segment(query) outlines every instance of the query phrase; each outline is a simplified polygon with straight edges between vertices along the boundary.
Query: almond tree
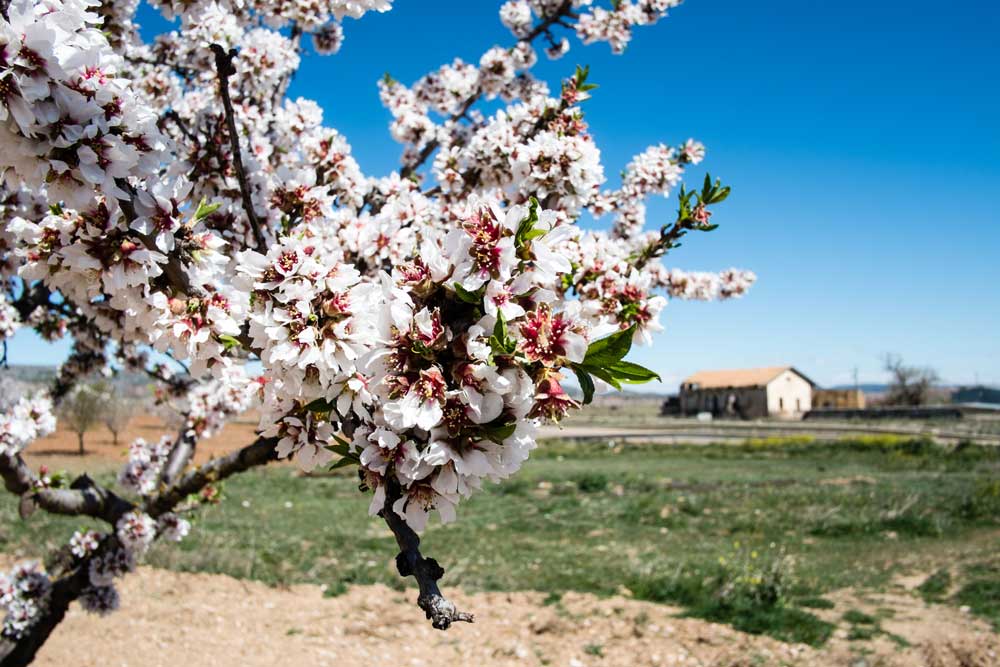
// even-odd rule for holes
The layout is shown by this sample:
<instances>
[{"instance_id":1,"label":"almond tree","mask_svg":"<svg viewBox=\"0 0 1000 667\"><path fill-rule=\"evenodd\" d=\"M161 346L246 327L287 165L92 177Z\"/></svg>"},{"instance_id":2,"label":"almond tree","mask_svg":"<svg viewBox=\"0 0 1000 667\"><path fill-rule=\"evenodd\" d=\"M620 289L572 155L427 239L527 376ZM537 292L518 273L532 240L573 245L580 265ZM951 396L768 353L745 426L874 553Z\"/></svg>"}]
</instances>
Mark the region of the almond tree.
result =
<instances>
[{"instance_id":1,"label":"almond tree","mask_svg":"<svg viewBox=\"0 0 1000 667\"><path fill-rule=\"evenodd\" d=\"M607 187L599 150L588 130L583 108L595 89L585 67L572 68L556 87L531 75L540 45L551 59L566 55L572 36L623 51L635 29L663 19L675 0L510 0L499 9L512 42L486 50L477 64L454 60L407 86L388 75L377 84L402 153L400 169L384 177L363 175L344 136L326 124L317 103L284 95L303 56L308 35L317 54L334 54L344 38L343 18L390 9L391 0L159 0L153 4L179 27L144 44L134 24L135 2L120 0L0 1L0 168L4 173L0 243L0 338L26 326L50 340L71 336L73 349L46 396L25 396L0 418L0 474L26 520L35 510L98 518L108 530L74 534L44 572L36 563L21 564L0 582L0 601L6 609L0 652L3 666L27 664L76 600L87 610L106 614L119 605L114 580L130 572L154 539L181 539L189 528L177 512L192 496L211 500L216 482L276 459L291 458L302 468L356 466L371 499L370 512L388 525L399 543L398 571L418 582L418 604L437 629L473 619L440 592L443 567L420 551L419 534L431 514L451 522L462 499L517 472L536 445L537 428L589 403L595 392L656 379L656 374L625 359L633 344L649 344L668 298L725 299L742 295L755 279L751 272L688 273L661 263L685 235L713 230L712 207L726 199L730 189L708 177L696 188L679 187L676 218L647 230L645 201L669 194L706 151L697 140L650 146L625 165L619 187ZM151 375L161 403L177 410L180 427L156 442L135 441L115 492L82 475L65 489L28 468L20 452L54 427L51 411L86 374L121 365ZM196 446L232 415L259 406L259 435L253 442L200 466L190 465ZM584 213L612 218L608 231L584 231L574 223ZM583 399L577 402L564 389L568 376L582 387ZM247 374L247 360L260 360L260 375ZM488 114L481 103L498 99L503 107Z\"/></svg>"},{"instance_id":2,"label":"almond tree","mask_svg":"<svg viewBox=\"0 0 1000 667\"><path fill-rule=\"evenodd\" d=\"M77 435L78 443L78 452L81 457L85 454L84 438L86 433L93 429L102 419L102 411L107 408L102 393L93 386L86 384L78 384L71 390L60 404L59 415L63 422Z\"/></svg>"},{"instance_id":3,"label":"almond tree","mask_svg":"<svg viewBox=\"0 0 1000 667\"><path fill-rule=\"evenodd\" d=\"M104 395L106 402L102 405L101 416L102 422L112 434L112 443L114 447L118 447L120 434L126 429L136 413L137 407L135 401L127 397L115 385L109 385Z\"/></svg>"}]
</instances>

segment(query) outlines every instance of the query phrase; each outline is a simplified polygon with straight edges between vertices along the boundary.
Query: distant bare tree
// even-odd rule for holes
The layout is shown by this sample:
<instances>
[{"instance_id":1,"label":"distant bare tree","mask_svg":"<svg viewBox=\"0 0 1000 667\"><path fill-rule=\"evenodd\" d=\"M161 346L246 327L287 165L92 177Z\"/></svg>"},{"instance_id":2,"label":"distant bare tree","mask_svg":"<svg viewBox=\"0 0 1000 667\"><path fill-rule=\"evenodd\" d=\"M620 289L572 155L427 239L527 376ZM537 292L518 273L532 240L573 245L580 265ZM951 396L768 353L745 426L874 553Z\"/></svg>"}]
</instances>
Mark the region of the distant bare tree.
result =
<instances>
[{"instance_id":1,"label":"distant bare tree","mask_svg":"<svg viewBox=\"0 0 1000 667\"><path fill-rule=\"evenodd\" d=\"M107 400L105 393L93 385L80 385L64 398L60 410L60 417L78 436L79 452L81 456L85 453L84 444L84 435L98 423Z\"/></svg>"},{"instance_id":2,"label":"distant bare tree","mask_svg":"<svg viewBox=\"0 0 1000 667\"><path fill-rule=\"evenodd\" d=\"M125 396L118 386L110 385L103 394L106 402L101 411L101 420L112 434L114 447L118 447L120 434L125 430L137 411L137 406L134 400Z\"/></svg>"},{"instance_id":3,"label":"distant bare tree","mask_svg":"<svg viewBox=\"0 0 1000 667\"><path fill-rule=\"evenodd\" d=\"M890 374L891 378L885 403L894 406L916 406L923 405L929 402L931 390L940 379L935 370L929 367L906 366L901 356L896 354L886 354L883 361L883 366L886 372Z\"/></svg>"}]
</instances>

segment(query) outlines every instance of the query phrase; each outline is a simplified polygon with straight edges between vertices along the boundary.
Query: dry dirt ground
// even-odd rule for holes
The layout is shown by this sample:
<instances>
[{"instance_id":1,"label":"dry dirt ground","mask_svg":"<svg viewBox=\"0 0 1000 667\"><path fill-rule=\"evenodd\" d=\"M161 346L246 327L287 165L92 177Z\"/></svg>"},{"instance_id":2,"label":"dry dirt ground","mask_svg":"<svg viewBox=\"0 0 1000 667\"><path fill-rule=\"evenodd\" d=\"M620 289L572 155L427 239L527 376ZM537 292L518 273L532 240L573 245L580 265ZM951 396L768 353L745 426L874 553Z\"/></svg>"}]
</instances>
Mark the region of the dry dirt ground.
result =
<instances>
[{"instance_id":1,"label":"dry dirt ground","mask_svg":"<svg viewBox=\"0 0 1000 667\"><path fill-rule=\"evenodd\" d=\"M729 667L784 665L798 667L994 667L1000 664L1000 639L984 624L953 608L926 605L902 585L883 595L860 599L847 592L832 596L837 602L836 617L847 607L895 612L882 626L912 645L906 648L891 640L848 641L843 630L821 650L741 633L726 626L677 617L678 609L621 598L600 599L589 595L567 594L558 605L544 605L541 593L452 593L460 607L477 613L477 622L441 632L432 629L415 605L413 592L403 594L381 586L354 587L341 597L324 598L320 587L309 585L280 589L218 575L188 574L143 568L121 582L122 610L104 619L88 615L75 606L35 662L41 667L160 667L189 666L250 667L284 665L362 667L549 665L567 667L679 665Z\"/></svg>"},{"instance_id":2,"label":"dry dirt ground","mask_svg":"<svg viewBox=\"0 0 1000 667\"><path fill-rule=\"evenodd\" d=\"M901 580L886 593L858 595L846 590L827 596L837 604L834 609L812 611L839 626L834 638L819 650L742 633L725 626L679 617L680 609L621 598L600 599L590 595L566 594L558 605L544 604L544 595L536 593L451 593L460 607L477 613L476 624L457 626L444 633L432 629L415 604L415 592L403 594L381 586L354 587L339 597L325 598L320 587L305 585L282 589L219 575L190 574L143 568L121 582L122 610L107 618L90 617L75 606L35 661L43 667L259 667L281 665L382 667L546 665L571 667L680 665L722 667L1000 667L1000 639L986 624L953 607L926 604L912 591L927 575ZM87 457L77 457L75 435L62 431L36 443L27 451L30 464L76 470L121 463L126 444L136 437L157 438L165 431L162 422L151 414L136 418L115 448L103 427L87 435ZM216 437L198 444L198 463L253 441L255 419L230 424ZM851 608L880 617L883 633L867 640L850 640L841 615ZM10 566L10 559L0 555L0 566Z\"/></svg>"},{"instance_id":3,"label":"dry dirt ground","mask_svg":"<svg viewBox=\"0 0 1000 667\"><path fill-rule=\"evenodd\" d=\"M114 445L111 433L102 425L96 427L85 435L85 454L82 458L78 454L77 434L61 428L48 437L37 440L26 450L25 457L33 466L44 464L54 469L66 467L75 470L86 467L91 462L114 462L125 463L128 445L136 438L141 437L149 441L156 440L166 434L175 435L176 431L166 426L160 418L154 415L144 414L133 419L126 430L120 434L118 447ZM199 441L194 462L201 463L212 457L228 453L252 442L255 438L256 416L249 414L236 421L230 422L215 437Z\"/></svg>"}]
</instances>

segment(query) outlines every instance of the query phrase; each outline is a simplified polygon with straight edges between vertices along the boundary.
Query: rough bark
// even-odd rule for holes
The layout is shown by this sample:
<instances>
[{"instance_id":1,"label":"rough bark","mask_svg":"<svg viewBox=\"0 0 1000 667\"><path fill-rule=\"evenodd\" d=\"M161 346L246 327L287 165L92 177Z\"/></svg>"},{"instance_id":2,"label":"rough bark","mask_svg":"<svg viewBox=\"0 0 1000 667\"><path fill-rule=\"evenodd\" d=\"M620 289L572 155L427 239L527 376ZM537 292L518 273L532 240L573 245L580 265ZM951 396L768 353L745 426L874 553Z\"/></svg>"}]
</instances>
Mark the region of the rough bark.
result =
<instances>
[{"instance_id":1,"label":"rough bark","mask_svg":"<svg viewBox=\"0 0 1000 667\"><path fill-rule=\"evenodd\" d=\"M444 570L435 559L424 557L419 550L420 538L407 523L392 508L393 503L400 498L401 491L399 485L394 481L390 481L381 515L395 536L400 552L396 558L397 570L402 577L412 576L416 579L419 589L418 604L436 629L447 630L453 622L474 622L473 614L459 611L455 605L442 594L436 582L444 576Z\"/></svg>"}]
</instances>

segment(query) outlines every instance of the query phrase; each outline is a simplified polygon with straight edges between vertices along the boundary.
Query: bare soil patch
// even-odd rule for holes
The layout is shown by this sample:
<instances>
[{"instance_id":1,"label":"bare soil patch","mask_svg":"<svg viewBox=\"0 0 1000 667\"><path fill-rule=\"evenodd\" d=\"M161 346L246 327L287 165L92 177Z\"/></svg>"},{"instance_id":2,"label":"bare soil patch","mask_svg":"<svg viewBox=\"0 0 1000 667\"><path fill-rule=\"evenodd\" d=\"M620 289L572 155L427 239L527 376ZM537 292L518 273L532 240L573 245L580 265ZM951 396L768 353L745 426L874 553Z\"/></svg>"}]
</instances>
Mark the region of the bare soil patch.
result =
<instances>
[{"instance_id":1,"label":"bare soil patch","mask_svg":"<svg viewBox=\"0 0 1000 667\"><path fill-rule=\"evenodd\" d=\"M319 586L305 585L281 589L219 575L189 574L142 568L121 583L123 610L105 619L88 615L75 606L38 657L38 666L165 667L185 664L248 667L298 664L355 667L378 665L514 665L603 666L690 665L720 667L775 665L805 667L991 667L1000 663L1000 641L984 624L955 609L925 604L904 590L863 599L846 592L833 598L838 603L830 618L839 617L846 605L876 610L890 607L899 610L882 625L907 641L908 648L889 640L849 641L842 634L820 650L738 632L726 626L677 617L679 609L617 597L602 599L590 595L566 594L559 603L546 605L542 593L453 593L459 606L477 612L476 624L457 626L446 632L433 631L415 604L415 592L400 593L383 586L359 586L338 597L325 598Z\"/></svg>"},{"instance_id":2,"label":"bare soil patch","mask_svg":"<svg viewBox=\"0 0 1000 667\"><path fill-rule=\"evenodd\" d=\"M51 468L69 468L75 470L97 463L122 463L126 460L128 444L141 437L149 441L157 440L165 434L174 435L174 430L169 427L157 415L143 414L133 419L126 430L120 434L118 446L113 445L112 434L102 425L85 434L85 454L81 457L78 453L77 434L61 427L51 435L36 441L26 450L25 457L32 466L45 465ZM256 418L249 414L230 422L215 436L198 442L195 458L195 463L202 463L213 457L228 453L252 442L255 438Z\"/></svg>"}]
</instances>

